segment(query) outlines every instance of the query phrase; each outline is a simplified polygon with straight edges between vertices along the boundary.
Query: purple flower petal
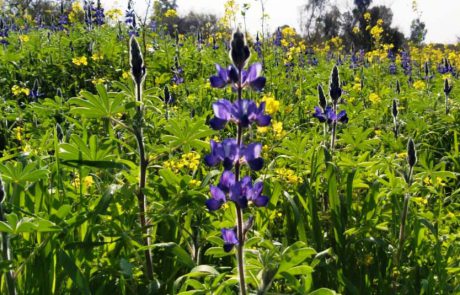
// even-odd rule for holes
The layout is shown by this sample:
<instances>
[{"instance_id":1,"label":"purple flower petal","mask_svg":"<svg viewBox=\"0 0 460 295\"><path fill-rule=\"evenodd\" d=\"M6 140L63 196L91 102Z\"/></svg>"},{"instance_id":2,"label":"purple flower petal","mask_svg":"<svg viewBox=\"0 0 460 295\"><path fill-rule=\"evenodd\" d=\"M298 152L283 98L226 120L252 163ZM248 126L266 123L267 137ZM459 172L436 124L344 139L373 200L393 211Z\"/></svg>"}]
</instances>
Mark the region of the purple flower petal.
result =
<instances>
[{"instance_id":1,"label":"purple flower petal","mask_svg":"<svg viewBox=\"0 0 460 295\"><path fill-rule=\"evenodd\" d=\"M266 82L266 78L264 77L259 77L253 80L254 81L249 82L250 87L254 90L257 91L261 91L265 86Z\"/></svg>"},{"instance_id":2,"label":"purple flower petal","mask_svg":"<svg viewBox=\"0 0 460 295\"><path fill-rule=\"evenodd\" d=\"M249 167L250 165L251 170L256 171L262 170L264 162L263 158L257 158L250 161L248 161Z\"/></svg>"},{"instance_id":3,"label":"purple flower petal","mask_svg":"<svg viewBox=\"0 0 460 295\"><path fill-rule=\"evenodd\" d=\"M220 177L219 188L220 188L225 192L229 192L231 187L233 187L235 184L235 175L230 171L224 171L222 174L221 179Z\"/></svg>"},{"instance_id":4,"label":"purple flower petal","mask_svg":"<svg viewBox=\"0 0 460 295\"><path fill-rule=\"evenodd\" d=\"M223 228L221 231L223 242L224 240L224 251L227 252L231 251L233 247L239 243L236 234L235 229L227 229Z\"/></svg>"},{"instance_id":5,"label":"purple flower petal","mask_svg":"<svg viewBox=\"0 0 460 295\"><path fill-rule=\"evenodd\" d=\"M253 203L258 207L263 207L267 206L268 202L269 202L269 198L266 196L259 196L253 200Z\"/></svg>"},{"instance_id":6,"label":"purple flower petal","mask_svg":"<svg viewBox=\"0 0 460 295\"><path fill-rule=\"evenodd\" d=\"M337 120L343 123L348 123L348 118L345 110L342 110L337 116Z\"/></svg>"},{"instance_id":7,"label":"purple flower petal","mask_svg":"<svg viewBox=\"0 0 460 295\"><path fill-rule=\"evenodd\" d=\"M224 129L226 125L228 122L227 120L216 118L218 117L213 117L209 122L211 128L215 130L219 130Z\"/></svg>"},{"instance_id":8,"label":"purple flower petal","mask_svg":"<svg viewBox=\"0 0 460 295\"><path fill-rule=\"evenodd\" d=\"M211 76L209 80L210 80L210 83L211 87L218 88L222 88L226 86L227 84L227 82L220 77L218 76Z\"/></svg>"}]
</instances>

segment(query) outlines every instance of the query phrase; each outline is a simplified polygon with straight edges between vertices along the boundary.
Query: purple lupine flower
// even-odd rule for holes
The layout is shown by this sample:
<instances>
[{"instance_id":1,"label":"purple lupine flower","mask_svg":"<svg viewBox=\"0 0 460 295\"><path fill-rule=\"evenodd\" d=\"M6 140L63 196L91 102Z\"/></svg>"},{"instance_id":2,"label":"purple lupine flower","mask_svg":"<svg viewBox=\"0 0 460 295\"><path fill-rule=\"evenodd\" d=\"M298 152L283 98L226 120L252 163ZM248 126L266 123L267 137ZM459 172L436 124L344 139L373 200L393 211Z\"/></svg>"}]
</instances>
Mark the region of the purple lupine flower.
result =
<instances>
[{"instance_id":1,"label":"purple lupine flower","mask_svg":"<svg viewBox=\"0 0 460 295\"><path fill-rule=\"evenodd\" d=\"M221 206L226 202L226 198L225 193L219 187L210 185L211 198L207 200L206 201L205 203L208 209L208 210L213 211L220 209Z\"/></svg>"},{"instance_id":2,"label":"purple lupine flower","mask_svg":"<svg viewBox=\"0 0 460 295\"><path fill-rule=\"evenodd\" d=\"M391 62L389 66L389 72L391 75L395 75L397 72L397 68L395 63L393 62Z\"/></svg>"},{"instance_id":3,"label":"purple lupine flower","mask_svg":"<svg viewBox=\"0 0 460 295\"><path fill-rule=\"evenodd\" d=\"M243 69L241 73L242 77L241 81L242 85L242 87L249 86L254 90L258 91L262 90L265 85L266 81L266 77L260 76L261 70L262 72L262 67L261 63L254 63L249 67L247 71L244 70Z\"/></svg>"},{"instance_id":4,"label":"purple lupine flower","mask_svg":"<svg viewBox=\"0 0 460 295\"><path fill-rule=\"evenodd\" d=\"M227 139L220 143L213 140L210 141L211 149L211 153L204 157L205 163L209 166L215 166L222 162L225 170L229 170L233 167L236 162L240 160L240 148L237 143L236 139L231 138Z\"/></svg>"},{"instance_id":5,"label":"purple lupine flower","mask_svg":"<svg viewBox=\"0 0 460 295\"><path fill-rule=\"evenodd\" d=\"M243 88L247 86L251 87L254 91L261 91L264 87L266 82L266 78L260 75L263 66L259 63L254 63L246 70L241 70L241 87ZM210 82L212 87L217 88L223 88L230 83L234 89L238 88L236 84L238 80L238 70L234 66L230 66L226 69L217 64L216 63L217 75L210 77Z\"/></svg>"},{"instance_id":6,"label":"purple lupine flower","mask_svg":"<svg viewBox=\"0 0 460 295\"><path fill-rule=\"evenodd\" d=\"M223 228L221 231L223 240L224 240L224 251L226 252L230 252L233 248L233 247L239 243L237 238L236 233L234 228L230 228L230 229Z\"/></svg>"},{"instance_id":7,"label":"purple lupine flower","mask_svg":"<svg viewBox=\"0 0 460 295\"><path fill-rule=\"evenodd\" d=\"M264 127L269 125L271 120L270 116L264 114L265 110L265 102L260 103L259 108L254 101L241 99L236 101L232 104L229 100L222 99L213 104L213 108L215 117L210 120L210 126L216 130L220 130L224 128L229 121L235 122L245 128L249 126L250 124L255 122L260 127Z\"/></svg>"},{"instance_id":8,"label":"purple lupine flower","mask_svg":"<svg viewBox=\"0 0 460 295\"><path fill-rule=\"evenodd\" d=\"M229 84L233 83L237 83L238 78L237 69L233 66L232 65L225 69L218 64L214 64L217 70L217 75L213 76L210 77L210 83L212 87L217 88L222 88Z\"/></svg>"},{"instance_id":9,"label":"purple lupine flower","mask_svg":"<svg viewBox=\"0 0 460 295\"><path fill-rule=\"evenodd\" d=\"M274 41L274 45L279 47L281 46L282 34L280 27L278 27L276 33L275 37L273 43Z\"/></svg>"},{"instance_id":10,"label":"purple lupine flower","mask_svg":"<svg viewBox=\"0 0 460 295\"><path fill-rule=\"evenodd\" d=\"M404 70L405 75L411 76L412 71L411 59L409 53L405 51L401 52L401 65Z\"/></svg>"},{"instance_id":11,"label":"purple lupine flower","mask_svg":"<svg viewBox=\"0 0 460 295\"><path fill-rule=\"evenodd\" d=\"M327 106L325 110L324 110L320 107L316 106L315 108L315 112L312 116L316 118L321 122L326 122L329 124L336 122L346 123L348 122L348 118L345 110L340 111L337 115L333 110L331 106Z\"/></svg>"},{"instance_id":12,"label":"purple lupine flower","mask_svg":"<svg viewBox=\"0 0 460 295\"><path fill-rule=\"evenodd\" d=\"M359 66L359 59L356 54L357 53L353 53L350 57L350 63L349 68L352 69L357 69Z\"/></svg>"},{"instance_id":13,"label":"purple lupine flower","mask_svg":"<svg viewBox=\"0 0 460 295\"><path fill-rule=\"evenodd\" d=\"M250 166L251 170L256 171L258 171L262 169L264 162L263 158L261 157L262 145L259 143L250 143L245 147L241 150L241 154L244 160L243 162L245 162Z\"/></svg>"},{"instance_id":14,"label":"purple lupine flower","mask_svg":"<svg viewBox=\"0 0 460 295\"><path fill-rule=\"evenodd\" d=\"M234 184L231 188L230 193L230 197L232 201L236 203L239 207L243 209L247 208L249 202L252 202L255 206L260 207L264 207L268 204L269 198L262 195L263 186L263 182L258 182L252 185L252 181L250 176L246 176L240 181Z\"/></svg>"},{"instance_id":15,"label":"purple lupine flower","mask_svg":"<svg viewBox=\"0 0 460 295\"><path fill-rule=\"evenodd\" d=\"M258 32L256 36L256 41L254 45L254 49L258 55L259 58L263 57L262 56L262 45L259 39L259 37Z\"/></svg>"},{"instance_id":16,"label":"purple lupine flower","mask_svg":"<svg viewBox=\"0 0 460 295\"><path fill-rule=\"evenodd\" d=\"M100 0L98 0L97 5L97 6L94 11L95 11L94 16L94 22L99 26L103 25L105 22L105 18L104 9L101 4Z\"/></svg>"},{"instance_id":17,"label":"purple lupine flower","mask_svg":"<svg viewBox=\"0 0 460 295\"><path fill-rule=\"evenodd\" d=\"M209 166L215 166L223 162L224 170L231 170L237 162L242 163L247 163L253 171L257 171L262 168L264 162L261 156L262 145L259 143L252 143L246 146L238 146L236 139L230 138L232 139L226 139L221 143L211 140L210 144L211 146L211 153L205 156L204 161Z\"/></svg>"}]
</instances>

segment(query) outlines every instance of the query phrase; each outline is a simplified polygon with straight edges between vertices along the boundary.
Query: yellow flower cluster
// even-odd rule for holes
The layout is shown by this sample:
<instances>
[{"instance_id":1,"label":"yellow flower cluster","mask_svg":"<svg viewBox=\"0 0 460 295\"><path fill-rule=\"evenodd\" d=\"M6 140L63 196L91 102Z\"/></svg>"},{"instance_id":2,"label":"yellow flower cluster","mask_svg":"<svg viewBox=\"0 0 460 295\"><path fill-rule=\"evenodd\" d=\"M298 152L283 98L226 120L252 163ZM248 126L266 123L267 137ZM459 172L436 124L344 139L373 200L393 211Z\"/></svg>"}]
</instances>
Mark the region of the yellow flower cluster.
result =
<instances>
[{"instance_id":1,"label":"yellow flower cluster","mask_svg":"<svg viewBox=\"0 0 460 295\"><path fill-rule=\"evenodd\" d=\"M84 177L83 181L83 185L88 188L92 186L94 183L93 177L89 175L89 176ZM70 183L75 187L79 187L81 183L80 177L78 176Z\"/></svg>"},{"instance_id":2,"label":"yellow flower cluster","mask_svg":"<svg viewBox=\"0 0 460 295\"><path fill-rule=\"evenodd\" d=\"M270 115L272 115L276 113L279 109L280 105L280 102L274 98L271 94L267 94L262 97L262 102L265 102L265 112Z\"/></svg>"},{"instance_id":3,"label":"yellow flower cluster","mask_svg":"<svg viewBox=\"0 0 460 295\"><path fill-rule=\"evenodd\" d=\"M104 58L103 54L99 53L94 53L91 58L94 62L95 61L103 60Z\"/></svg>"},{"instance_id":4,"label":"yellow flower cluster","mask_svg":"<svg viewBox=\"0 0 460 295\"><path fill-rule=\"evenodd\" d=\"M19 96L21 94L25 94L27 97L30 93L30 90L27 88L21 87L17 85L14 85L11 89L12 92L14 96Z\"/></svg>"},{"instance_id":5,"label":"yellow flower cluster","mask_svg":"<svg viewBox=\"0 0 460 295\"><path fill-rule=\"evenodd\" d=\"M236 14L237 14L239 10L239 6L236 2L235 0L227 0L224 5L224 15L219 21L220 26L224 28L224 29L228 29L231 28L231 22L234 21L235 23Z\"/></svg>"},{"instance_id":6,"label":"yellow flower cluster","mask_svg":"<svg viewBox=\"0 0 460 295\"><path fill-rule=\"evenodd\" d=\"M102 78L95 78L91 81L92 83L92 84L96 85L105 83L106 80Z\"/></svg>"},{"instance_id":7,"label":"yellow flower cluster","mask_svg":"<svg viewBox=\"0 0 460 295\"><path fill-rule=\"evenodd\" d=\"M123 15L121 9L115 8L113 9L111 9L106 12L106 16L110 19L112 20L116 20Z\"/></svg>"},{"instance_id":8,"label":"yellow flower cluster","mask_svg":"<svg viewBox=\"0 0 460 295\"><path fill-rule=\"evenodd\" d=\"M374 93L371 93L369 96L369 101L373 104L377 104L381 102L381 99L378 94Z\"/></svg>"},{"instance_id":9,"label":"yellow flower cluster","mask_svg":"<svg viewBox=\"0 0 460 295\"><path fill-rule=\"evenodd\" d=\"M14 130L16 134L16 138L18 141L22 141L23 137L22 135L23 129L23 128L19 126L14 129Z\"/></svg>"},{"instance_id":10,"label":"yellow flower cluster","mask_svg":"<svg viewBox=\"0 0 460 295\"><path fill-rule=\"evenodd\" d=\"M69 21L72 23L74 23L78 21L79 17L79 15L83 14L83 8L80 2L73 2L71 11L69 14Z\"/></svg>"},{"instance_id":11,"label":"yellow flower cluster","mask_svg":"<svg viewBox=\"0 0 460 295\"><path fill-rule=\"evenodd\" d=\"M200 186L201 186L202 182L199 180L193 179L189 181L189 186L192 187L196 188Z\"/></svg>"},{"instance_id":12,"label":"yellow flower cluster","mask_svg":"<svg viewBox=\"0 0 460 295\"><path fill-rule=\"evenodd\" d=\"M284 168L277 168L276 167L275 172L280 179L285 181L290 184L292 184L294 185L303 183L303 179L299 176L298 177L292 169Z\"/></svg>"},{"instance_id":13,"label":"yellow flower cluster","mask_svg":"<svg viewBox=\"0 0 460 295\"><path fill-rule=\"evenodd\" d=\"M384 22L380 19L379 19L377 23L378 24L374 26L370 29L370 33L373 38L376 42L379 42L382 36L383 31L384 31L381 25ZM382 22L380 22L381 20Z\"/></svg>"},{"instance_id":14,"label":"yellow flower cluster","mask_svg":"<svg viewBox=\"0 0 460 295\"><path fill-rule=\"evenodd\" d=\"M423 181L425 185L430 186L444 186L446 185L443 181L441 177L436 177L435 182L433 182L431 177L427 176L428 177L425 177Z\"/></svg>"},{"instance_id":15,"label":"yellow flower cluster","mask_svg":"<svg viewBox=\"0 0 460 295\"><path fill-rule=\"evenodd\" d=\"M425 82L421 80L418 80L413 83L413 87L417 90L424 90L426 86Z\"/></svg>"},{"instance_id":16,"label":"yellow flower cluster","mask_svg":"<svg viewBox=\"0 0 460 295\"><path fill-rule=\"evenodd\" d=\"M30 39L28 35L19 35L19 40L23 43L27 43Z\"/></svg>"},{"instance_id":17,"label":"yellow flower cluster","mask_svg":"<svg viewBox=\"0 0 460 295\"><path fill-rule=\"evenodd\" d=\"M80 56L82 57L77 57L72 59L72 63L78 66L85 65L85 66L88 65L87 57L85 56Z\"/></svg>"},{"instance_id":18,"label":"yellow flower cluster","mask_svg":"<svg viewBox=\"0 0 460 295\"><path fill-rule=\"evenodd\" d=\"M122 76L123 79L127 79L131 76L130 75L129 71L123 71Z\"/></svg>"},{"instance_id":19,"label":"yellow flower cluster","mask_svg":"<svg viewBox=\"0 0 460 295\"><path fill-rule=\"evenodd\" d=\"M371 14L368 12L366 12L363 16L366 21L370 21L371 17Z\"/></svg>"},{"instance_id":20,"label":"yellow flower cluster","mask_svg":"<svg viewBox=\"0 0 460 295\"><path fill-rule=\"evenodd\" d=\"M190 153L183 154L179 160L173 160L175 159L169 160L164 162L163 166L166 168L176 172L183 168L188 168L192 170L196 170L197 169L200 162L201 157L198 153L194 152L188 152Z\"/></svg>"},{"instance_id":21,"label":"yellow flower cluster","mask_svg":"<svg viewBox=\"0 0 460 295\"><path fill-rule=\"evenodd\" d=\"M168 18L174 18L178 16L177 11L174 9L168 9L164 14L165 17Z\"/></svg>"},{"instance_id":22,"label":"yellow flower cluster","mask_svg":"<svg viewBox=\"0 0 460 295\"><path fill-rule=\"evenodd\" d=\"M358 26L354 26L356 27L353 27L352 31L354 34L358 34L360 31L359 27Z\"/></svg>"}]
</instances>

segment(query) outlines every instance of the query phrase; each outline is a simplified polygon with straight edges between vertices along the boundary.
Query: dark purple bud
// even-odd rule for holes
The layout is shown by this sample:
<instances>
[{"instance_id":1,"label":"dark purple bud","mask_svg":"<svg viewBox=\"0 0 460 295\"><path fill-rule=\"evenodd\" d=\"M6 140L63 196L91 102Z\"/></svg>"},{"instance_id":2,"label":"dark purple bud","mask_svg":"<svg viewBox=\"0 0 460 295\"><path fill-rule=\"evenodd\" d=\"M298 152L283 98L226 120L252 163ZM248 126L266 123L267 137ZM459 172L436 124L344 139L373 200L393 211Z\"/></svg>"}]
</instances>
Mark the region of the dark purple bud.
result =
<instances>
[{"instance_id":1,"label":"dark purple bud","mask_svg":"<svg viewBox=\"0 0 460 295\"><path fill-rule=\"evenodd\" d=\"M408 163L411 168L414 167L417 161L417 157L415 147L415 145L412 139L409 139L409 141L407 147L407 151L408 155L407 159Z\"/></svg>"},{"instance_id":2,"label":"dark purple bud","mask_svg":"<svg viewBox=\"0 0 460 295\"><path fill-rule=\"evenodd\" d=\"M392 104L392 115L394 119L396 119L398 114L398 109L397 100L395 99L393 99Z\"/></svg>"},{"instance_id":3,"label":"dark purple bud","mask_svg":"<svg viewBox=\"0 0 460 295\"><path fill-rule=\"evenodd\" d=\"M233 40L232 38L231 45L230 56L236 68L240 71L243 69L246 64L247 60L249 59L250 53L249 47L247 46L245 40L243 32L242 34L238 29L233 35Z\"/></svg>"},{"instance_id":4,"label":"dark purple bud","mask_svg":"<svg viewBox=\"0 0 460 295\"><path fill-rule=\"evenodd\" d=\"M141 52L139 44L134 36L132 36L130 40L130 56L131 74L134 81L137 85L141 85L144 80L146 73L146 69L145 69L143 57Z\"/></svg>"},{"instance_id":5,"label":"dark purple bud","mask_svg":"<svg viewBox=\"0 0 460 295\"><path fill-rule=\"evenodd\" d=\"M332 71L331 74L330 80L329 89L330 96L334 103L336 104L338 100L341 96L342 94L342 90L340 86L340 82L338 69L337 66L334 66Z\"/></svg>"},{"instance_id":6,"label":"dark purple bud","mask_svg":"<svg viewBox=\"0 0 460 295\"><path fill-rule=\"evenodd\" d=\"M326 108L327 106L327 101L322 87L319 83L317 87L318 93L319 104L323 110L323 112Z\"/></svg>"},{"instance_id":7,"label":"dark purple bud","mask_svg":"<svg viewBox=\"0 0 460 295\"><path fill-rule=\"evenodd\" d=\"M1 176L0 177L0 204L2 203L5 198L5 191L3 183Z\"/></svg>"},{"instance_id":8,"label":"dark purple bud","mask_svg":"<svg viewBox=\"0 0 460 295\"><path fill-rule=\"evenodd\" d=\"M445 79L444 82L444 91L445 95L449 95L453 87L452 85L449 85L449 83L448 79Z\"/></svg>"}]
</instances>

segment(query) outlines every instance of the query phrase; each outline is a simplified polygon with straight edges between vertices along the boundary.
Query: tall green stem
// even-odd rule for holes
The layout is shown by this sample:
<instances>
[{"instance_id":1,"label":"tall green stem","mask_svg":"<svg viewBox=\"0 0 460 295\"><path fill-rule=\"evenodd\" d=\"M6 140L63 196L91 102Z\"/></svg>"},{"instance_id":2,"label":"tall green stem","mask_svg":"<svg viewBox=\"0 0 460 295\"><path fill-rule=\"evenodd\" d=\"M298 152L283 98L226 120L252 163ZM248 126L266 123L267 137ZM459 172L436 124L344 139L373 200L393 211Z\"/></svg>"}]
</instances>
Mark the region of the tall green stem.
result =
<instances>
[{"instance_id":1,"label":"tall green stem","mask_svg":"<svg viewBox=\"0 0 460 295\"><path fill-rule=\"evenodd\" d=\"M146 181L148 161L146 157L144 140L143 135L143 108L140 104L137 108L136 124L134 129L135 137L137 142L139 154L139 188L137 194L139 212L139 216L143 238L143 242L147 249L144 251L146 267L146 275L149 280L153 280L153 267L150 249L150 240L148 227L148 223L146 219L147 201L144 192L146 185ZM141 84L136 84L136 98L138 102L141 102L142 94Z\"/></svg>"},{"instance_id":2,"label":"tall green stem","mask_svg":"<svg viewBox=\"0 0 460 295\"><path fill-rule=\"evenodd\" d=\"M240 295L247 295L245 279L244 256L244 231L243 227L244 225L242 208L240 208L238 204L236 204L237 222L237 237L238 241L237 250L237 255L238 271L240 282ZM238 123L237 130L237 144L240 149L243 143L242 133L243 127ZM242 99L241 70L238 73L238 100ZM239 160L235 165L235 182L239 181L240 177L240 165Z\"/></svg>"},{"instance_id":3,"label":"tall green stem","mask_svg":"<svg viewBox=\"0 0 460 295\"><path fill-rule=\"evenodd\" d=\"M335 119L332 123L331 141L330 148L332 153L334 151L336 138L336 130L337 122ZM335 115L337 112L337 104L335 101L333 104L333 111Z\"/></svg>"}]
</instances>

